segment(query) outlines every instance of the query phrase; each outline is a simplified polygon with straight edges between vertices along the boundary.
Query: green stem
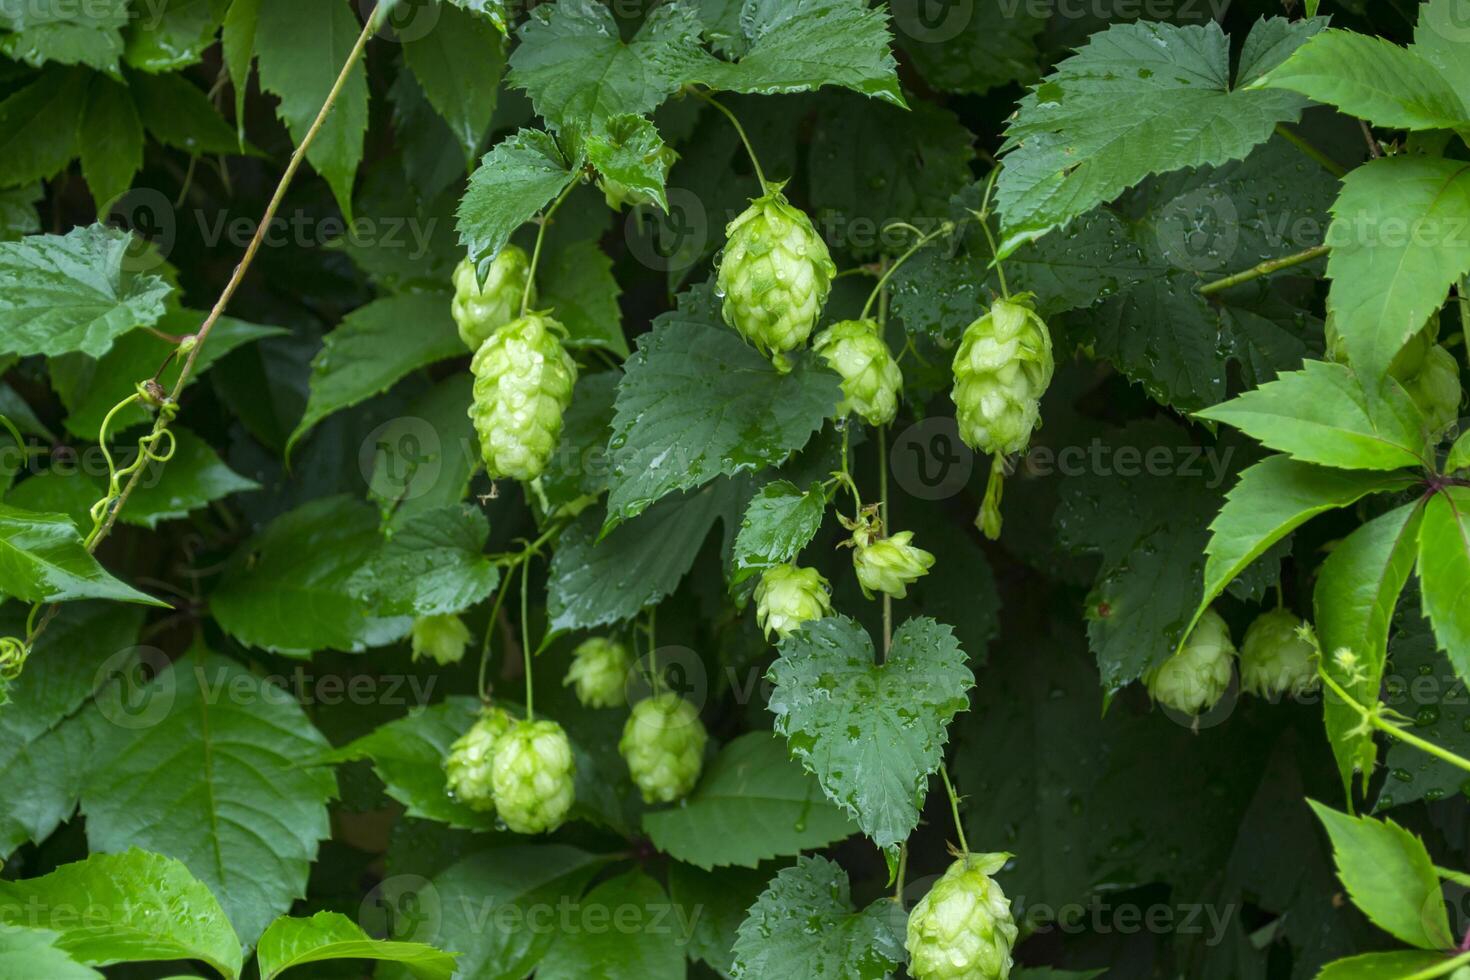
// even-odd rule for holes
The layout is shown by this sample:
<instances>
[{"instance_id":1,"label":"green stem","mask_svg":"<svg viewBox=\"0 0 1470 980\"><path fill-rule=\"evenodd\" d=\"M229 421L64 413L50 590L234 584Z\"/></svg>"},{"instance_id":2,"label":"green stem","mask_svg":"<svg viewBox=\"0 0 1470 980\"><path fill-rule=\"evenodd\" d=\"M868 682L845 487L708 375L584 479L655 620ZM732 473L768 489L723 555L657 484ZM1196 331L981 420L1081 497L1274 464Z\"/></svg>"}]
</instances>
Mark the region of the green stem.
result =
<instances>
[{"instance_id":1,"label":"green stem","mask_svg":"<svg viewBox=\"0 0 1470 980\"><path fill-rule=\"evenodd\" d=\"M531 294L542 250L546 229L553 215L574 189L580 184L574 178L562 191L548 208L541 215L520 306L520 315L525 316L528 312Z\"/></svg>"},{"instance_id":2,"label":"green stem","mask_svg":"<svg viewBox=\"0 0 1470 980\"><path fill-rule=\"evenodd\" d=\"M1246 270L1201 286L1198 291L1202 295L1210 295L1276 272L1310 262L1327 255L1330 251L1330 246L1320 245L1292 255L1265 261Z\"/></svg>"},{"instance_id":3,"label":"green stem","mask_svg":"<svg viewBox=\"0 0 1470 980\"><path fill-rule=\"evenodd\" d=\"M862 309L859 319L867 319L873 303L878 300L891 278L902 265L919 250L939 236L952 232L955 228L952 222L946 221L933 231L921 237L890 266L885 270L869 295Z\"/></svg>"},{"instance_id":4,"label":"green stem","mask_svg":"<svg viewBox=\"0 0 1470 980\"><path fill-rule=\"evenodd\" d=\"M1457 290L1458 307L1462 329L1467 346L1467 351L1470 351L1470 276L1466 276L1459 284Z\"/></svg>"},{"instance_id":5,"label":"green stem","mask_svg":"<svg viewBox=\"0 0 1470 980\"><path fill-rule=\"evenodd\" d=\"M525 698L526 720L531 722L535 721L534 710L532 651L529 640L528 599L529 556L521 571L520 610L523 658L525 678Z\"/></svg>"},{"instance_id":6,"label":"green stem","mask_svg":"<svg viewBox=\"0 0 1470 980\"><path fill-rule=\"evenodd\" d=\"M878 451L880 474L880 513L884 534L889 534L889 502L887 460L887 426L878 426ZM892 596L884 591L883 598L883 645L880 663L885 662L890 651L892 642L892 627L893 621Z\"/></svg>"},{"instance_id":7,"label":"green stem","mask_svg":"<svg viewBox=\"0 0 1470 980\"><path fill-rule=\"evenodd\" d=\"M1464 952L1445 962L1405 976L1401 980L1430 980L1450 974L1462 966L1470 963L1470 952Z\"/></svg>"},{"instance_id":8,"label":"green stem","mask_svg":"<svg viewBox=\"0 0 1470 980\"><path fill-rule=\"evenodd\" d=\"M1332 159L1314 145L1293 131L1283 124L1278 124L1275 129L1276 133L1289 142L1306 156L1317 163L1335 177L1340 179L1346 175L1347 169Z\"/></svg>"},{"instance_id":9,"label":"green stem","mask_svg":"<svg viewBox=\"0 0 1470 980\"><path fill-rule=\"evenodd\" d=\"M908 843L906 839L900 846L899 860L893 899L902 906L908 859Z\"/></svg>"},{"instance_id":10,"label":"green stem","mask_svg":"<svg viewBox=\"0 0 1470 980\"><path fill-rule=\"evenodd\" d=\"M966 856L970 853L960 818L958 798L947 772L947 768L941 763L940 773L949 798L955 829L961 849Z\"/></svg>"},{"instance_id":11,"label":"green stem","mask_svg":"<svg viewBox=\"0 0 1470 980\"><path fill-rule=\"evenodd\" d=\"M997 166L990 171L980 211L975 212L983 233L990 247L1003 298L1010 300L1010 294L996 240L989 226L990 204L992 196L1001 168Z\"/></svg>"},{"instance_id":12,"label":"green stem","mask_svg":"<svg viewBox=\"0 0 1470 980\"><path fill-rule=\"evenodd\" d=\"M1380 717L1379 713L1362 705L1319 665L1318 673L1329 688L1372 727L1464 771L1470 772L1470 761L1437 745L1412 734Z\"/></svg>"},{"instance_id":13,"label":"green stem","mask_svg":"<svg viewBox=\"0 0 1470 980\"><path fill-rule=\"evenodd\" d=\"M498 591L493 605L483 641L478 676L477 690L482 700L489 701L489 694L486 685L488 659L491 649L491 638L496 627L503 601L520 566L512 566L507 575L507 579Z\"/></svg>"},{"instance_id":14,"label":"green stem","mask_svg":"<svg viewBox=\"0 0 1470 980\"><path fill-rule=\"evenodd\" d=\"M759 161L745 130L733 112L711 96L702 92L694 91L696 96L721 112L731 123L737 132L751 161L756 176L764 193L768 192L769 186Z\"/></svg>"}]
</instances>

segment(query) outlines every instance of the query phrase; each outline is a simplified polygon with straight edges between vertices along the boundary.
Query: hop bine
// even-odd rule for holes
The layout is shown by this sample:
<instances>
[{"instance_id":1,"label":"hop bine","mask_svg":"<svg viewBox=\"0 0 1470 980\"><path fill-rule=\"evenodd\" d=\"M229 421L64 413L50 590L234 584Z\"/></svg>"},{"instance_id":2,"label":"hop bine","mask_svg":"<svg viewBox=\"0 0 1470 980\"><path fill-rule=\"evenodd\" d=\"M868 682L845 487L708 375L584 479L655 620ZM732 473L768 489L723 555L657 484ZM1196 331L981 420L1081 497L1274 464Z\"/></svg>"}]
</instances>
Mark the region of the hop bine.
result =
<instances>
[{"instance_id":1,"label":"hop bine","mask_svg":"<svg viewBox=\"0 0 1470 980\"><path fill-rule=\"evenodd\" d=\"M871 425L887 425L896 417L899 394L903 383L902 373L882 337L877 323L870 319L839 321L826 328L814 342L814 349L841 378L841 388L844 396L837 409L838 416L854 413Z\"/></svg>"}]
</instances>

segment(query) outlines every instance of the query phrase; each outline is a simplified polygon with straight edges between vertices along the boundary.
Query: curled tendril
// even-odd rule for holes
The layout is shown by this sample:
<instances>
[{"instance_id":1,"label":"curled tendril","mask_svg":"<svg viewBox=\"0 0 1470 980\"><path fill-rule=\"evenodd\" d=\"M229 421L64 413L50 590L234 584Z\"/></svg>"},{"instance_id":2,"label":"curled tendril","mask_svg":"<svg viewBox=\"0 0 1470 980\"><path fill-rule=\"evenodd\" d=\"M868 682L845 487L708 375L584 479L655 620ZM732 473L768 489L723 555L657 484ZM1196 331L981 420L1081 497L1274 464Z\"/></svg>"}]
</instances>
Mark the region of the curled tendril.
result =
<instances>
[{"instance_id":1,"label":"curled tendril","mask_svg":"<svg viewBox=\"0 0 1470 980\"><path fill-rule=\"evenodd\" d=\"M108 469L108 488L106 494L92 505L88 512L94 524L84 543L89 549L100 535L112 506L122 495L123 482L150 462L165 463L172 459L177 447L176 438L168 426L177 414L178 404L167 398L166 394L156 382L150 380L137 384L133 393L109 410L99 430L98 442ZM159 412L159 424L138 440L138 451L134 459L126 466L119 469L109 447L109 430L115 416L124 409L135 402L154 408ZM158 446L166 441L167 448L160 452Z\"/></svg>"},{"instance_id":2,"label":"curled tendril","mask_svg":"<svg viewBox=\"0 0 1470 980\"><path fill-rule=\"evenodd\" d=\"M0 638L0 681L9 682L18 678L21 673L28 655L27 647L23 641L15 637L6 636Z\"/></svg>"}]
</instances>

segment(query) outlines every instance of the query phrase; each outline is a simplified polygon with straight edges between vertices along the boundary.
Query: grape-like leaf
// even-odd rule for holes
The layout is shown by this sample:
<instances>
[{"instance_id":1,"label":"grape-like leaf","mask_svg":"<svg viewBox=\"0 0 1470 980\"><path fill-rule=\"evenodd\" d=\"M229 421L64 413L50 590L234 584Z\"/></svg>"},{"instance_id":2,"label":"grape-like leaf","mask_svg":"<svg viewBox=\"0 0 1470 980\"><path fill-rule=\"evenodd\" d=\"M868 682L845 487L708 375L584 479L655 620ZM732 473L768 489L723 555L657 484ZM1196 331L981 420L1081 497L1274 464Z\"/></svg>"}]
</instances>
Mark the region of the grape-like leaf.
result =
<instances>
[{"instance_id":1,"label":"grape-like leaf","mask_svg":"<svg viewBox=\"0 0 1470 980\"><path fill-rule=\"evenodd\" d=\"M0 925L0 975L19 977L45 977L49 980L103 980L103 974L79 963L57 945L61 933L45 929L6 926Z\"/></svg>"},{"instance_id":2,"label":"grape-like leaf","mask_svg":"<svg viewBox=\"0 0 1470 980\"><path fill-rule=\"evenodd\" d=\"M505 67L505 45L502 33L483 17L461 10L450 4L438 4L436 22L421 36L404 42L404 57L429 102L446 123L463 151L467 163L472 163L490 124L497 102L500 80Z\"/></svg>"},{"instance_id":3,"label":"grape-like leaf","mask_svg":"<svg viewBox=\"0 0 1470 980\"><path fill-rule=\"evenodd\" d=\"M0 595L34 603L96 598L163 606L167 605L125 584L108 573L84 547L82 536L70 518L61 514L34 512L0 503Z\"/></svg>"},{"instance_id":4,"label":"grape-like leaf","mask_svg":"<svg viewBox=\"0 0 1470 980\"><path fill-rule=\"evenodd\" d=\"M827 497L819 484L813 484L803 491L787 480L777 480L765 485L750 501L736 536L732 556L731 586L735 585L769 568L792 560L812 539L820 528L826 509Z\"/></svg>"},{"instance_id":5,"label":"grape-like leaf","mask_svg":"<svg viewBox=\"0 0 1470 980\"><path fill-rule=\"evenodd\" d=\"M565 190L576 177L570 162L550 134L534 130L523 129L496 145L484 158L472 175L458 209L457 224L461 243L466 246L481 276L485 275L490 264L513 232Z\"/></svg>"},{"instance_id":6,"label":"grape-like leaf","mask_svg":"<svg viewBox=\"0 0 1470 980\"><path fill-rule=\"evenodd\" d=\"M109 205L128 189L143 163L143 128L127 86L99 74L91 82L81 123L78 131L82 170L98 214L104 215Z\"/></svg>"},{"instance_id":7,"label":"grape-like leaf","mask_svg":"<svg viewBox=\"0 0 1470 980\"><path fill-rule=\"evenodd\" d=\"M612 909L615 916L626 910L637 910L637 919L624 914L617 927L611 930L590 927L564 930L555 938L535 973L540 980L582 980L593 975L608 980L685 980L686 966L679 921L669 914L676 911L660 884L640 870L633 870L598 884L582 900L583 908Z\"/></svg>"},{"instance_id":8,"label":"grape-like leaf","mask_svg":"<svg viewBox=\"0 0 1470 980\"><path fill-rule=\"evenodd\" d=\"M36 80L0 101L0 185L16 186L54 177L78 154L77 128L84 110L89 77L83 70L51 67L44 71Z\"/></svg>"},{"instance_id":9,"label":"grape-like leaf","mask_svg":"<svg viewBox=\"0 0 1470 980\"><path fill-rule=\"evenodd\" d=\"M459 613L487 597L500 579L499 568L483 553L490 529L484 512L462 504L416 513L397 523L379 549L350 579L346 586L379 615L412 615L416 617Z\"/></svg>"},{"instance_id":10,"label":"grape-like leaf","mask_svg":"<svg viewBox=\"0 0 1470 980\"><path fill-rule=\"evenodd\" d=\"M124 57L128 65L147 73L170 73L201 61L204 50L213 44L229 4L224 0L176 0L157 10L149 10L146 16L135 16L126 31Z\"/></svg>"},{"instance_id":11,"label":"grape-like leaf","mask_svg":"<svg viewBox=\"0 0 1470 980\"><path fill-rule=\"evenodd\" d=\"M557 320L567 328L568 334L565 344L569 349L599 347L626 358L628 349L622 326L622 314L618 300L622 289L613 274L612 262L596 241L584 239L572 242L545 255L537 272L539 304L552 309Z\"/></svg>"},{"instance_id":12,"label":"grape-like leaf","mask_svg":"<svg viewBox=\"0 0 1470 980\"><path fill-rule=\"evenodd\" d=\"M88 66L103 72L116 74L118 60L124 49L122 29L131 19L127 0L107 0L81 5L59 0L33 0L27 3L9 3L0 8L0 22L8 32L0 37L0 54L33 66L51 62Z\"/></svg>"},{"instance_id":13,"label":"grape-like leaf","mask_svg":"<svg viewBox=\"0 0 1470 980\"><path fill-rule=\"evenodd\" d=\"M450 980L455 970L455 954L442 952L426 944L373 939L355 922L340 913L323 910L308 918L282 917L274 920L261 936L257 949L257 960L262 980L272 980L284 971L303 964L346 959L398 962L418 980Z\"/></svg>"},{"instance_id":14,"label":"grape-like leaf","mask_svg":"<svg viewBox=\"0 0 1470 980\"><path fill-rule=\"evenodd\" d=\"M1032 83L1039 77L1037 37L1047 27L1049 9L1033 4L1000 2L929 7L921 0L902 0L894 14L899 26L898 38L927 83L940 91L980 94L1011 82Z\"/></svg>"},{"instance_id":15,"label":"grape-like leaf","mask_svg":"<svg viewBox=\"0 0 1470 980\"><path fill-rule=\"evenodd\" d=\"M1470 750L1470 698L1467 694L1467 686L1438 647L1428 621L1408 616L1391 643L1391 670L1384 670L1381 699L1388 708L1415 715L1414 734L1462 757ZM1458 793L1466 774L1457 766L1404 742L1390 739L1383 763L1391 778L1381 781L1373 808L1376 813L1422 800L1435 801Z\"/></svg>"},{"instance_id":16,"label":"grape-like leaf","mask_svg":"<svg viewBox=\"0 0 1470 980\"><path fill-rule=\"evenodd\" d=\"M155 74L130 74L128 88L145 129L160 144L192 154L235 154L249 148L230 127L205 93L180 73ZM231 9L244 6L236 2Z\"/></svg>"}]
</instances>

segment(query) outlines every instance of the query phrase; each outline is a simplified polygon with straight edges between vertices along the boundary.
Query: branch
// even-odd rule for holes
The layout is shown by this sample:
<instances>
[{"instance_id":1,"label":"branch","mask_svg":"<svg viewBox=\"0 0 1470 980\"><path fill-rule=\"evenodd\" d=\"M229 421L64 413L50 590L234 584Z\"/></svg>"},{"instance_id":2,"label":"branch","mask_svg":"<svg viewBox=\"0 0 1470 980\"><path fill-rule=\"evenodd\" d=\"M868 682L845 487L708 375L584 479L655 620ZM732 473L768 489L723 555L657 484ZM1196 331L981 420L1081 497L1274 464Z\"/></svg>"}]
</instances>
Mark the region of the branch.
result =
<instances>
[{"instance_id":1,"label":"branch","mask_svg":"<svg viewBox=\"0 0 1470 980\"><path fill-rule=\"evenodd\" d=\"M1225 290L1255 279L1270 275L1282 270L1313 261L1328 254L1331 248L1326 245L1320 245L1295 254L1263 262L1251 268L1216 281L1200 286L1199 293L1206 296Z\"/></svg>"}]
</instances>

